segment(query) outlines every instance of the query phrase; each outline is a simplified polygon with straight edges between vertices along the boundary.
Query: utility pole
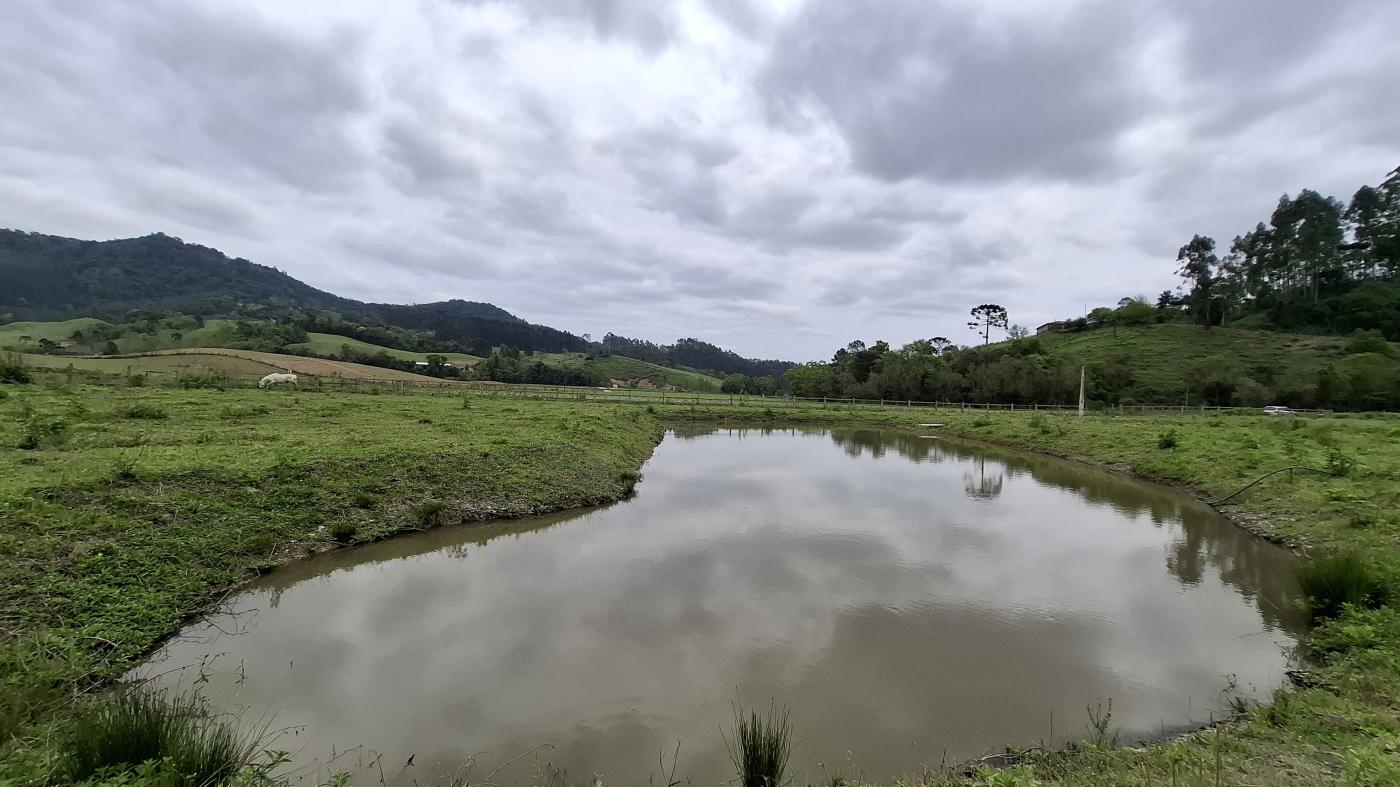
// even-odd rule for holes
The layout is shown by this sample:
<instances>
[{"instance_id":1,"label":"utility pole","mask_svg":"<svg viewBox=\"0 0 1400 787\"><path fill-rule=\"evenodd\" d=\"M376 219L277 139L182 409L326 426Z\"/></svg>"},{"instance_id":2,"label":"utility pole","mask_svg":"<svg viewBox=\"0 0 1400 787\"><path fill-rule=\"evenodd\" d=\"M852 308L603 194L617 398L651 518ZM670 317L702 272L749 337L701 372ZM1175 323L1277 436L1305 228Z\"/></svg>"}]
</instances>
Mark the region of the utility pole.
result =
<instances>
[{"instance_id":1,"label":"utility pole","mask_svg":"<svg viewBox=\"0 0 1400 787\"><path fill-rule=\"evenodd\" d=\"M1081 364L1081 375L1078 405L1078 414L1081 418L1085 413L1085 366Z\"/></svg>"}]
</instances>

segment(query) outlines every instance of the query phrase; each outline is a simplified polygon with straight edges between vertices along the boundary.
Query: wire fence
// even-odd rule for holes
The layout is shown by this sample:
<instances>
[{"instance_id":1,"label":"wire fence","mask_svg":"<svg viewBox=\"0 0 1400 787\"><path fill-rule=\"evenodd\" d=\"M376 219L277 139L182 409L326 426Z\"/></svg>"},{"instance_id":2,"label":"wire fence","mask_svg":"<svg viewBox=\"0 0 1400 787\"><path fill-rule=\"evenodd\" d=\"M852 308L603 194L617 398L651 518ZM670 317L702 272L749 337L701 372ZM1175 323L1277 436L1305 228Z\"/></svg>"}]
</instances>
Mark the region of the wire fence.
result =
<instances>
[{"instance_id":1,"label":"wire fence","mask_svg":"<svg viewBox=\"0 0 1400 787\"><path fill-rule=\"evenodd\" d=\"M691 407L760 407L924 408L977 411L1039 412L1058 413L1077 411L1077 404L968 402L951 400L871 399L848 397L799 397L788 395L758 395L666 390L658 388L623 388L522 384L428 378L387 380L337 376L298 374L297 390L398 395L451 392L497 397L622 404L646 404ZM256 388L263 376L192 370L170 371L131 371L126 374L69 368L64 370L41 370L49 379L57 378L69 384L78 383L175 388ZM1262 414L1263 408L1198 405L1110 405L1089 402L1087 412L1102 415L1155 414ZM1291 409L1287 413L1326 414L1332 411L1315 409Z\"/></svg>"}]
</instances>

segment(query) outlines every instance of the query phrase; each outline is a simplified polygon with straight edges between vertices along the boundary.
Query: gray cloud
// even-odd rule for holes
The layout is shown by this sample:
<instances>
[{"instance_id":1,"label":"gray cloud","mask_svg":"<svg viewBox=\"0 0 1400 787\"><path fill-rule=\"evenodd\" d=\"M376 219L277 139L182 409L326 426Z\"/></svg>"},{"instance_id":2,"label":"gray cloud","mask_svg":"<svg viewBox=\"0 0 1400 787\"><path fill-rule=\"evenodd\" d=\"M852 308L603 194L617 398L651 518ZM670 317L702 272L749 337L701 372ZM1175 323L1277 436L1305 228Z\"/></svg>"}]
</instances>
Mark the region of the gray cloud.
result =
<instances>
[{"instance_id":1,"label":"gray cloud","mask_svg":"<svg viewBox=\"0 0 1400 787\"><path fill-rule=\"evenodd\" d=\"M1400 163L1400 106L1393 98L1400 53L1387 36L1400 25L1400 5L1353 0L1330 4L1113 2L990 4L903 0L884 3L595 0L433 0L385 6L252 0L214 5L155 0L119 4L16 0L0 29L0 209L10 227L101 239L162 231L286 270L311 284L356 298L405 302L457 297L494 302L529 319L580 333L615 332L663 341L694 334L756 357L821 358L852 338L965 337L965 311L977 302L999 301L1026 325L1075 314L1085 305L1173 286L1174 249L1197 231L1225 240L1266 217L1279 193L1309 187L1344 197Z\"/></svg>"},{"instance_id":2,"label":"gray cloud","mask_svg":"<svg viewBox=\"0 0 1400 787\"><path fill-rule=\"evenodd\" d=\"M913 177L983 179L1045 175L1080 178L1100 175L1114 167L1114 141L1144 110L1131 88L1127 54L1136 36L1131 15L1124 4L1102 3L1079 7L1059 20L1049 14L1006 20L982 20L964 4L916 0L868 5L819 0L808 5L779 38L761 83L772 113L789 123L808 123L812 107L835 122L859 167L885 180Z\"/></svg>"}]
</instances>

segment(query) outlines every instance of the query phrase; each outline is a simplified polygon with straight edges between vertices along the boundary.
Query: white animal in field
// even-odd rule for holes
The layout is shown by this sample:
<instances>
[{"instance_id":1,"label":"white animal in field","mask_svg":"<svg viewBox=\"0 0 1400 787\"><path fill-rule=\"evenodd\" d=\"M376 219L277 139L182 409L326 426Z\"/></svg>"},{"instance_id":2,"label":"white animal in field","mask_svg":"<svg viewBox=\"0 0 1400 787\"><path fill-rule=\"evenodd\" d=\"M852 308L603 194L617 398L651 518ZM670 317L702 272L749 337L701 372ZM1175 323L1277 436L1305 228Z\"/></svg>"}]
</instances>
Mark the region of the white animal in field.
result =
<instances>
[{"instance_id":1,"label":"white animal in field","mask_svg":"<svg viewBox=\"0 0 1400 787\"><path fill-rule=\"evenodd\" d=\"M258 388L266 388L279 385L290 385L296 388L298 378L296 374L286 373L272 373L263 377L258 384Z\"/></svg>"}]
</instances>

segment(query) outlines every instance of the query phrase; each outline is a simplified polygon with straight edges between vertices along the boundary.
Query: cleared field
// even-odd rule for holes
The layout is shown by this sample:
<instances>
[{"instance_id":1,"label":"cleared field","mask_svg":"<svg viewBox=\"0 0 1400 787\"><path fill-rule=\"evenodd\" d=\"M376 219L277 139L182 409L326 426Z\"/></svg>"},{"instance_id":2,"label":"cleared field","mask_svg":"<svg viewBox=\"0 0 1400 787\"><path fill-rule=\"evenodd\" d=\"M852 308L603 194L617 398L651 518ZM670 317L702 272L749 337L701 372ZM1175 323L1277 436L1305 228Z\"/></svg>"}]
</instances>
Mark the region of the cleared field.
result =
<instances>
[{"instance_id":1,"label":"cleared field","mask_svg":"<svg viewBox=\"0 0 1400 787\"><path fill-rule=\"evenodd\" d=\"M40 339L46 339L53 342L67 340L78 330L87 331L96 326L110 324L105 321L95 318L78 318L63 321L41 322L15 322L0 326L0 348L22 350L37 348Z\"/></svg>"},{"instance_id":2,"label":"cleared field","mask_svg":"<svg viewBox=\"0 0 1400 787\"><path fill-rule=\"evenodd\" d=\"M61 356L27 354L23 356L28 365L37 369L64 370L70 366L74 369L108 374L171 373L225 374L236 377L260 375L282 370L275 366L244 357L215 355L185 354L173 351L169 354L129 357L95 357Z\"/></svg>"},{"instance_id":3,"label":"cleared field","mask_svg":"<svg viewBox=\"0 0 1400 787\"><path fill-rule=\"evenodd\" d=\"M95 357L61 356L26 354L23 359L35 369L62 370L71 365L74 369L100 372L106 374L127 374L144 372L165 373L213 373L239 377L261 376L273 372L288 371L302 375L362 380L385 381L433 382L432 378L407 372L353 363L257 351L220 348L189 348L157 351L146 355L119 357Z\"/></svg>"},{"instance_id":4,"label":"cleared field","mask_svg":"<svg viewBox=\"0 0 1400 787\"><path fill-rule=\"evenodd\" d=\"M472 364L480 360L480 357L463 353L422 353L386 347L339 335L320 333L308 333L308 342L290 345L292 349L300 349L323 355L340 354L343 346L347 345L355 350L371 354L383 351L393 357L410 361L426 361L430 354L442 355L450 362Z\"/></svg>"}]
</instances>

